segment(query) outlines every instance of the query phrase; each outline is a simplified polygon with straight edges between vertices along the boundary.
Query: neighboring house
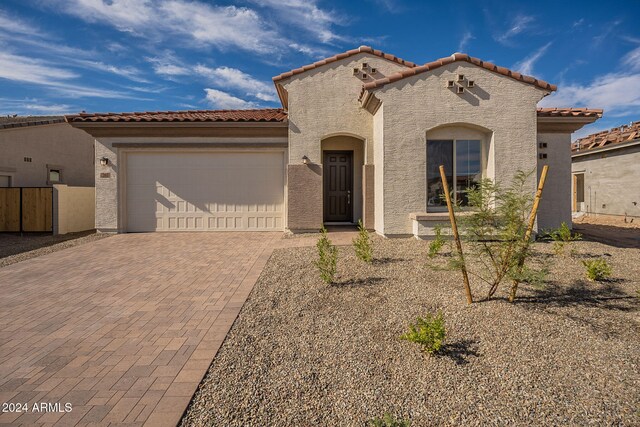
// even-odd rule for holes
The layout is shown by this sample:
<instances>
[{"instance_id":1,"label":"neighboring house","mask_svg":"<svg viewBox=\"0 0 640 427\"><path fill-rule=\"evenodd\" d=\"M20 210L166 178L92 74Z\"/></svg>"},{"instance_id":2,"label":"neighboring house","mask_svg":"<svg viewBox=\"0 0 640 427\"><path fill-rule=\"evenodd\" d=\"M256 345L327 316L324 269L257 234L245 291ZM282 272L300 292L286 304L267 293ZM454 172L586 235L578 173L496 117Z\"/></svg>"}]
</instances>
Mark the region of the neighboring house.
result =
<instances>
[{"instance_id":1,"label":"neighboring house","mask_svg":"<svg viewBox=\"0 0 640 427\"><path fill-rule=\"evenodd\" d=\"M66 123L63 116L0 116L0 187L45 187L60 183L72 186L94 186L94 138Z\"/></svg>"},{"instance_id":2,"label":"neighboring house","mask_svg":"<svg viewBox=\"0 0 640 427\"><path fill-rule=\"evenodd\" d=\"M610 217L614 219L625 220L629 217L636 219L640 218L640 122L635 122L630 124L604 131L579 139L572 144L572 211L600 217Z\"/></svg>"},{"instance_id":3,"label":"neighboring house","mask_svg":"<svg viewBox=\"0 0 640 427\"><path fill-rule=\"evenodd\" d=\"M325 223L353 223L362 218L366 227L386 236L430 235L434 225L445 220L438 166L444 163L454 198L464 205L466 188L484 177L508 182L518 170L539 172L543 164L551 165L545 194L539 211L538 226L545 229L570 221L570 133L598 119L602 110L572 109L536 109L537 102L557 88L553 85L459 53L421 66L364 46L273 77L283 108L260 110L84 114L67 116L68 123L96 137L96 227L102 231L245 230L268 230L315 231ZM533 176L528 185L532 193L536 184Z\"/></svg>"}]
</instances>

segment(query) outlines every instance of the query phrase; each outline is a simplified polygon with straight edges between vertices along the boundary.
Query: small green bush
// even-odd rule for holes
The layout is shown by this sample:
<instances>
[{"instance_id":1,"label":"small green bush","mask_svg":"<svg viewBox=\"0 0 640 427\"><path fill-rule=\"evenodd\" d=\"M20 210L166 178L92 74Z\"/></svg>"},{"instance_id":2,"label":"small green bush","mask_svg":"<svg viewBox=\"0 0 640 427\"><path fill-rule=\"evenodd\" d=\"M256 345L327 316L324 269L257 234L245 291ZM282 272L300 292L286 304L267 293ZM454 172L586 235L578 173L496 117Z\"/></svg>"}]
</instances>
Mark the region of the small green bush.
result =
<instances>
[{"instance_id":1,"label":"small green bush","mask_svg":"<svg viewBox=\"0 0 640 427\"><path fill-rule=\"evenodd\" d=\"M555 254L560 254L564 252L564 248L569 242L581 240L582 236L578 233L573 233L567 224L564 221L559 228L545 232L548 237L553 241L553 249Z\"/></svg>"},{"instance_id":2,"label":"small green bush","mask_svg":"<svg viewBox=\"0 0 640 427\"><path fill-rule=\"evenodd\" d=\"M445 244L445 240L442 236L442 227L439 225L434 228L435 236L434 240L431 241L429 245L428 256L429 258L433 258L438 255Z\"/></svg>"},{"instance_id":3,"label":"small green bush","mask_svg":"<svg viewBox=\"0 0 640 427\"><path fill-rule=\"evenodd\" d=\"M322 280L328 284L333 283L337 269L337 262L338 250L336 246L334 246L328 237L327 230L323 227L321 230L321 235L316 245L318 252L318 259L314 262L319 271Z\"/></svg>"},{"instance_id":4,"label":"small green bush","mask_svg":"<svg viewBox=\"0 0 640 427\"><path fill-rule=\"evenodd\" d=\"M581 261L586 268L586 275L589 280L596 281L602 281L612 276L612 268L603 258L599 258L594 260L589 260Z\"/></svg>"},{"instance_id":5,"label":"small green bush","mask_svg":"<svg viewBox=\"0 0 640 427\"><path fill-rule=\"evenodd\" d=\"M416 323L409 325L409 332L403 334L400 338L420 345L424 350L431 354L438 352L442 347L443 342L446 337L446 333L443 314L440 311L435 317L429 313L423 318L418 317Z\"/></svg>"},{"instance_id":6,"label":"small green bush","mask_svg":"<svg viewBox=\"0 0 640 427\"><path fill-rule=\"evenodd\" d=\"M411 423L409 420L395 419L390 413L386 413L381 417L375 417L368 422L371 427L410 427Z\"/></svg>"},{"instance_id":7,"label":"small green bush","mask_svg":"<svg viewBox=\"0 0 640 427\"><path fill-rule=\"evenodd\" d=\"M373 260L373 249L371 240L370 233L365 229L361 219L358 222L358 228L359 232L357 237L353 239L353 243L355 250L356 256L361 260L367 263L371 263Z\"/></svg>"}]
</instances>

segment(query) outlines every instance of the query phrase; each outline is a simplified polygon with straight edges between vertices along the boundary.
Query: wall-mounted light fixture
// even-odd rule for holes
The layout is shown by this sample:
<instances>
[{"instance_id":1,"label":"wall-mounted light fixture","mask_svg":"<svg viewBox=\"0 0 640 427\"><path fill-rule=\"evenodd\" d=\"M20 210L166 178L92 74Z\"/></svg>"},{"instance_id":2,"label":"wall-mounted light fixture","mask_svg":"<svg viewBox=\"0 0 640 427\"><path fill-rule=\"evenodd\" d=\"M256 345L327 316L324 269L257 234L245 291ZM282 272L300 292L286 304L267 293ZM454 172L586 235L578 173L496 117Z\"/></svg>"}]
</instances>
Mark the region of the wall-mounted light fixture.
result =
<instances>
[{"instance_id":1,"label":"wall-mounted light fixture","mask_svg":"<svg viewBox=\"0 0 640 427\"><path fill-rule=\"evenodd\" d=\"M303 165L304 164L306 165L309 164L310 160L305 154L302 158Z\"/></svg>"},{"instance_id":2,"label":"wall-mounted light fixture","mask_svg":"<svg viewBox=\"0 0 640 427\"><path fill-rule=\"evenodd\" d=\"M100 158L100 164L103 166L107 166L109 163L109 159L107 157L104 157Z\"/></svg>"}]
</instances>

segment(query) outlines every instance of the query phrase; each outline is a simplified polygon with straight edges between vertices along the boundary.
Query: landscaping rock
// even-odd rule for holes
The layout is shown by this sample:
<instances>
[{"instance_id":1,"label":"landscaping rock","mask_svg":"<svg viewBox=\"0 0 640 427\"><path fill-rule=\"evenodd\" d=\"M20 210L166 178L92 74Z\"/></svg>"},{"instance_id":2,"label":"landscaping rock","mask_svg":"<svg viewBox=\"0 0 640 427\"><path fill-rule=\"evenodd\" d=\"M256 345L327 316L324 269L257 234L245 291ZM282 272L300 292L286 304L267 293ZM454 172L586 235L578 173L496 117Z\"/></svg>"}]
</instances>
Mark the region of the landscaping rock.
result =
<instances>
[{"instance_id":1,"label":"landscaping rock","mask_svg":"<svg viewBox=\"0 0 640 427\"><path fill-rule=\"evenodd\" d=\"M640 294L640 250L617 248L591 242L574 243L575 253L552 258L551 244L535 243L535 263L552 262L549 280L542 289L522 284L516 304L499 299L466 305L460 271L433 270L427 263L445 265L447 253L428 261L426 256L428 243L411 239L374 239L376 260L370 266L356 259L352 247L340 247L337 283L324 285L312 263L316 256L315 248L283 249L273 254L193 399L181 425L270 426L328 425L337 426L363 426L372 418L390 412L397 418L411 419L413 426L450 425L575 425L640 425ZM445 348L436 357L423 354L418 346L398 338L417 317L442 310L448 332ZM604 255L613 267L613 281L601 283L587 282L581 260ZM475 298L483 296L487 290L472 277ZM505 298L509 283L505 283L497 295Z\"/></svg>"}]
</instances>

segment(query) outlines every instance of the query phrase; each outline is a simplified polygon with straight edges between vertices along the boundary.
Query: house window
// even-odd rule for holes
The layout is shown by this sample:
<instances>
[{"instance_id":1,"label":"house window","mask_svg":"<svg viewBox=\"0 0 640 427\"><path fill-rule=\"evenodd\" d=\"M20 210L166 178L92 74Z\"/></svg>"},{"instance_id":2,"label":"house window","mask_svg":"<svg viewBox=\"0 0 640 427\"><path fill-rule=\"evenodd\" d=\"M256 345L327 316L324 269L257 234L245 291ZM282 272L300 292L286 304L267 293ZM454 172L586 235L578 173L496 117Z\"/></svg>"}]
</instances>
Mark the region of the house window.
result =
<instances>
[{"instance_id":1,"label":"house window","mask_svg":"<svg viewBox=\"0 0 640 427\"><path fill-rule=\"evenodd\" d=\"M48 165L47 168L47 185L62 183L63 179L62 172L62 168L58 166Z\"/></svg>"},{"instance_id":2,"label":"house window","mask_svg":"<svg viewBox=\"0 0 640 427\"><path fill-rule=\"evenodd\" d=\"M451 192L452 202L462 206L468 206L467 189L476 186L482 178L482 146L480 140L428 140L427 145L427 208L431 210L440 210L446 206L446 202L443 198L443 188L439 170L439 165L444 165L447 183Z\"/></svg>"}]
</instances>

